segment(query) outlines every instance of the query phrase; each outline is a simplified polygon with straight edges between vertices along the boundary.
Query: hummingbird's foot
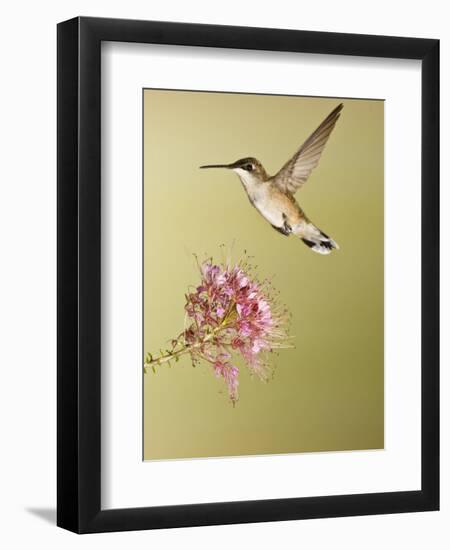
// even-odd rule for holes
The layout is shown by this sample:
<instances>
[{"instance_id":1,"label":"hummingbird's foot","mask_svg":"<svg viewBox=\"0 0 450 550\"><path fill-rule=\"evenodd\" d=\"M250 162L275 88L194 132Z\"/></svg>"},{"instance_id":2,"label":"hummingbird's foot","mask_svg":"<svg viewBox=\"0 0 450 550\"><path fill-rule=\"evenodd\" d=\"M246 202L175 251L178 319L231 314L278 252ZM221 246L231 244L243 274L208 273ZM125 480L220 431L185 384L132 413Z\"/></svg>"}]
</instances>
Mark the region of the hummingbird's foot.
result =
<instances>
[{"instance_id":1,"label":"hummingbird's foot","mask_svg":"<svg viewBox=\"0 0 450 550\"><path fill-rule=\"evenodd\" d=\"M288 236L291 234L292 230L292 229L288 224L287 226L286 224L280 227L279 227L272 225L273 228L280 233L286 236Z\"/></svg>"},{"instance_id":2,"label":"hummingbird's foot","mask_svg":"<svg viewBox=\"0 0 450 550\"><path fill-rule=\"evenodd\" d=\"M284 213L283 215L283 219L284 223L283 226L279 227L272 225L273 228L282 234L286 236L289 236L292 232L292 227L288 224L286 215Z\"/></svg>"}]
</instances>

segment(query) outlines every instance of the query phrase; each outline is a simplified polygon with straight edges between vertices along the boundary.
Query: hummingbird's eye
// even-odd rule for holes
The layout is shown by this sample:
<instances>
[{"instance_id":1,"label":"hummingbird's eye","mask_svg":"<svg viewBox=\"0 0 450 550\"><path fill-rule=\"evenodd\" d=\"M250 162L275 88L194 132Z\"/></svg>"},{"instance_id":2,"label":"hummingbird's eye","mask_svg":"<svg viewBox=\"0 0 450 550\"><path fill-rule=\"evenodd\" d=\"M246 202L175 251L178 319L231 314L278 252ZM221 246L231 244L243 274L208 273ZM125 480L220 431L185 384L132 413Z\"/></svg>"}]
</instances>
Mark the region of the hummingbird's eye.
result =
<instances>
[{"instance_id":1,"label":"hummingbird's eye","mask_svg":"<svg viewBox=\"0 0 450 550\"><path fill-rule=\"evenodd\" d=\"M250 172L253 171L253 166L252 164L248 164L244 166L244 169Z\"/></svg>"}]
</instances>

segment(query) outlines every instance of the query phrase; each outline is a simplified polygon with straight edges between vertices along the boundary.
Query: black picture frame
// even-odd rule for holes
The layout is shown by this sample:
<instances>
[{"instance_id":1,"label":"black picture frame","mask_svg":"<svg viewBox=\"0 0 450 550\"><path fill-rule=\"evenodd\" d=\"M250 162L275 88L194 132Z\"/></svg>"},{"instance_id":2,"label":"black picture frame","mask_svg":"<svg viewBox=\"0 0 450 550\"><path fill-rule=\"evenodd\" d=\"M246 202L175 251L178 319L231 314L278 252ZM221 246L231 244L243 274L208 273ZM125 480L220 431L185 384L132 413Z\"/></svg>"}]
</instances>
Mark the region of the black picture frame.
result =
<instances>
[{"instance_id":1,"label":"black picture frame","mask_svg":"<svg viewBox=\"0 0 450 550\"><path fill-rule=\"evenodd\" d=\"M77 533L86 533L316 518L438 510L439 506L439 40L193 24L78 17L58 24L58 121L57 132L58 154L58 278L57 473L57 525ZM105 510L101 509L101 371L100 365L101 317L100 207L101 203L100 172L101 163L100 130L101 125L100 52L102 41L145 43L391 58L417 59L422 61L422 230L421 411L421 490L415 491L327 496Z\"/></svg>"}]
</instances>

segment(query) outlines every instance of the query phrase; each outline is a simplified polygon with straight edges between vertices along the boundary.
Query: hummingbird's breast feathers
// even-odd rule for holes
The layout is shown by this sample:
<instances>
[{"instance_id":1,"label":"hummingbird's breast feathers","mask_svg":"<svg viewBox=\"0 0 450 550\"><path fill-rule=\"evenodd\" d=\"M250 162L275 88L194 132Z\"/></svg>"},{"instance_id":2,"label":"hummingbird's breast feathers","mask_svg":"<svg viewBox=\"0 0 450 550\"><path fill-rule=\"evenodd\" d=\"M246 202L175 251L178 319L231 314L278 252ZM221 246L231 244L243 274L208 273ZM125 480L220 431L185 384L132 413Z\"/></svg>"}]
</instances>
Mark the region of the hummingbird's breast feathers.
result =
<instances>
[{"instance_id":1,"label":"hummingbird's breast feathers","mask_svg":"<svg viewBox=\"0 0 450 550\"><path fill-rule=\"evenodd\" d=\"M277 228L283 227L286 221L290 225L295 225L299 223L304 216L300 207L292 195L281 191L269 180L256 183L247 179L243 184L247 192L250 202L269 223Z\"/></svg>"}]
</instances>

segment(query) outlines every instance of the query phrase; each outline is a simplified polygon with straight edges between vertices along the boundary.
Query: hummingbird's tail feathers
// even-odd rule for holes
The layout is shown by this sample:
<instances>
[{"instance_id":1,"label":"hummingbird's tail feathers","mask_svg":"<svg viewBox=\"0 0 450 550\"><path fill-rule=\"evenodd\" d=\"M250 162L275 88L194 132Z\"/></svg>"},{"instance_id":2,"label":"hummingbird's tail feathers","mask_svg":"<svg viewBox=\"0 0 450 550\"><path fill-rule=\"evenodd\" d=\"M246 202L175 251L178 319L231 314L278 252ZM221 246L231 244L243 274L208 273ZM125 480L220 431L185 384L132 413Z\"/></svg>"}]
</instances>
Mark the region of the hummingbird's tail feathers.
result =
<instances>
[{"instance_id":1,"label":"hummingbird's tail feathers","mask_svg":"<svg viewBox=\"0 0 450 550\"><path fill-rule=\"evenodd\" d=\"M306 245L314 251L318 253L323 255L327 255L331 253L333 249L339 250L339 245L332 239L315 226L313 224L309 223L307 227L307 231L302 231L302 233L298 235L304 243Z\"/></svg>"},{"instance_id":2,"label":"hummingbird's tail feathers","mask_svg":"<svg viewBox=\"0 0 450 550\"><path fill-rule=\"evenodd\" d=\"M327 255L331 253L333 249L340 249L336 242L331 239L326 241L318 241L316 242L301 238L303 242L314 251L318 253L323 255Z\"/></svg>"}]
</instances>

